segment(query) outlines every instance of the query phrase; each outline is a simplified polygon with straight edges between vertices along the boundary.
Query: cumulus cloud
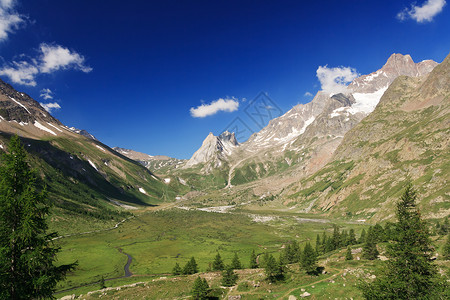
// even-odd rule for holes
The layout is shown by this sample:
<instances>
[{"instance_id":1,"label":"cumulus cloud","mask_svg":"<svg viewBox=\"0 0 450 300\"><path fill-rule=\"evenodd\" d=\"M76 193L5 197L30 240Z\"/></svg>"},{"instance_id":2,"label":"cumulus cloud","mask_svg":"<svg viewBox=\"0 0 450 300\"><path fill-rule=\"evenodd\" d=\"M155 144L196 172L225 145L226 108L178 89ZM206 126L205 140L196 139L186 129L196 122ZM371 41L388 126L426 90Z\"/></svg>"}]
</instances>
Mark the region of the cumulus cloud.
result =
<instances>
[{"instance_id":1,"label":"cumulus cloud","mask_svg":"<svg viewBox=\"0 0 450 300\"><path fill-rule=\"evenodd\" d=\"M36 76L41 73L51 73L61 69L75 69L80 70L86 73L92 71L91 67L85 65L85 61L84 57L77 53L59 45L50 45L42 43L39 50L40 53L37 59L27 59L30 61L14 61L11 63L4 65L0 70L0 75L8 76L13 83L32 86L36 86ZM47 100L51 98L43 98Z\"/></svg>"},{"instance_id":2,"label":"cumulus cloud","mask_svg":"<svg viewBox=\"0 0 450 300\"><path fill-rule=\"evenodd\" d=\"M35 76L39 73L38 68L33 64L29 63L25 61L18 62L14 62L11 64L3 67L0 71L0 75L8 76L12 82L18 84L32 86L36 86Z\"/></svg>"},{"instance_id":3,"label":"cumulus cloud","mask_svg":"<svg viewBox=\"0 0 450 300\"><path fill-rule=\"evenodd\" d=\"M304 96L309 97L313 96L313 94L309 92L305 92Z\"/></svg>"},{"instance_id":4,"label":"cumulus cloud","mask_svg":"<svg viewBox=\"0 0 450 300\"><path fill-rule=\"evenodd\" d=\"M46 100L53 99L53 94L52 96L53 92L50 89L46 88L39 91L41 92L40 97Z\"/></svg>"},{"instance_id":5,"label":"cumulus cloud","mask_svg":"<svg viewBox=\"0 0 450 300\"><path fill-rule=\"evenodd\" d=\"M0 42L6 40L9 34L19 27L24 21L23 17L14 11L15 0L0 0Z\"/></svg>"},{"instance_id":6,"label":"cumulus cloud","mask_svg":"<svg viewBox=\"0 0 450 300\"><path fill-rule=\"evenodd\" d=\"M318 78L321 84L321 89L327 93L334 94L348 92L347 86L351 81L359 76L356 69L348 67L341 67L329 68L326 66L319 66L316 72Z\"/></svg>"},{"instance_id":7,"label":"cumulus cloud","mask_svg":"<svg viewBox=\"0 0 450 300\"><path fill-rule=\"evenodd\" d=\"M42 54L41 59L40 71L43 73L50 73L57 70L61 69L65 69L72 68L80 70L86 73L92 71L91 67L85 65L85 58L79 54L66 48L59 45L50 45L43 43L40 46L40 50Z\"/></svg>"},{"instance_id":8,"label":"cumulus cloud","mask_svg":"<svg viewBox=\"0 0 450 300\"><path fill-rule=\"evenodd\" d=\"M54 103L40 103L40 104L46 111L50 113L54 110L60 109L62 107L56 102L52 102Z\"/></svg>"},{"instance_id":9,"label":"cumulus cloud","mask_svg":"<svg viewBox=\"0 0 450 300\"><path fill-rule=\"evenodd\" d=\"M220 99L213 101L209 104L203 104L195 108L193 106L190 110L191 116L197 118L201 118L213 115L219 112L219 111L232 112L237 110L239 106L239 101L234 98L226 99L220 98Z\"/></svg>"},{"instance_id":10,"label":"cumulus cloud","mask_svg":"<svg viewBox=\"0 0 450 300\"><path fill-rule=\"evenodd\" d=\"M397 14L397 18L402 21L408 18L410 18L418 22L418 23L431 22L435 16L441 12L446 3L446 0L427 0L422 6L412 5L410 9L406 8Z\"/></svg>"}]
</instances>

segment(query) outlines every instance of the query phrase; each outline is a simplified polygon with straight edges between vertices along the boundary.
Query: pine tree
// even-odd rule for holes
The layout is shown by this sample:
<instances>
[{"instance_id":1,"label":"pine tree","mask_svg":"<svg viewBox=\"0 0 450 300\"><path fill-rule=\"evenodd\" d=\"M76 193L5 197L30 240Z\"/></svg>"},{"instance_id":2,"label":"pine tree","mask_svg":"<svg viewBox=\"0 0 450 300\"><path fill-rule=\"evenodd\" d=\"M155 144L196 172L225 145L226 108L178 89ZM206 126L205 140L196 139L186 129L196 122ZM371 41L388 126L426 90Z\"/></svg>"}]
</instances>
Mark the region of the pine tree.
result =
<instances>
[{"instance_id":1,"label":"pine tree","mask_svg":"<svg viewBox=\"0 0 450 300\"><path fill-rule=\"evenodd\" d=\"M2 162L0 168L0 299L14 299L51 298L57 283L65 277L66 273L74 268L76 263L65 265L55 266L56 256L60 249L51 240L58 235L54 233L47 233L48 228L45 218L49 214L50 204L47 198L47 193L45 188L39 192L36 176L27 163L27 155L18 137L13 135L9 144L9 153L2 154Z\"/></svg>"},{"instance_id":2,"label":"pine tree","mask_svg":"<svg viewBox=\"0 0 450 300\"><path fill-rule=\"evenodd\" d=\"M318 255L320 255L322 252L321 241L320 236L321 235L317 234L316 239L315 250Z\"/></svg>"},{"instance_id":3,"label":"pine tree","mask_svg":"<svg viewBox=\"0 0 450 300\"><path fill-rule=\"evenodd\" d=\"M369 260L373 260L378 258L379 253L376 246L375 233L371 226L369 229L367 234L365 243L363 245L362 258Z\"/></svg>"},{"instance_id":4,"label":"pine tree","mask_svg":"<svg viewBox=\"0 0 450 300\"><path fill-rule=\"evenodd\" d=\"M268 254L266 259L265 260L265 273L267 277L267 278L270 282L274 282L278 280L282 280L284 277L284 268L282 264L274 258L272 254Z\"/></svg>"},{"instance_id":5,"label":"pine tree","mask_svg":"<svg viewBox=\"0 0 450 300\"><path fill-rule=\"evenodd\" d=\"M295 263L299 262L300 257L299 253L300 249L299 245L297 241L293 241L292 243L291 250L293 259L291 263Z\"/></svg>"},{"instance_id":6,"label":"pine tree","mask_svg":"<svg viewBox=\"0 0 450 300\"><path fill-rule=\"evenodd\" d=\"M257 257L254 250L253 250L250 257L250 261L249 266L251 269L258 268Z\"/></svg>"},{"instance_id":7,"label":"pine tree","mask_svg":"<svg viewBox=\"0 0 450 300\"><path fill-rule=\"evenodd\" d=\"M311 243L306 243L306 244L303 250L300 263L301 265L305 270L308 274L316 274L317 272L317 255L314 250L310 244Z\"/></svg>"},{"instance_id":8,"label":"pine tree","mask_svg":"<svg viewBox=\"0 0 450 300\"><path fill-rule=\"evenodd\" d=\"M352 253L350 246L348 246L347 249L345 259L345 260L349 261L347 260L353 260L353 256Z\"/></svg>"},{"instance_id":9,"label":"pine tree","mask_svg":"<svg viewBox=\"0 0 450 300\"><path fill-rule=\"evenodd\" d=\"M348 235L347 231L343 230L340 237L340 247L348 246Z\"/></svg>"},{"instance_id":10,"label":"pine tree","mask_svg":"<svg viewBox=\"0 0 450 300\"><path fill-rule=\"evenodd\" d=\"M349 233L348 238L347 244L349 245L353 245L357 244L355 233L354 229L350 229Z\"/></svg>"},{"instance_id":11,"label":"pine tree","mask_svg":"<svg viewBox=\"0 0 450 300\"><path fill-rule=\"evenodd\" d=\"M102 276L99 282L99 286L101 290L102 289L106 288L105 281L104 277Z\"/></svg>"},{"instance_id":12,"label":"pine tree","mask_svg":"<svg viewBox=\"0 0 450 300\"><path fill-rule=\"evenodd\" d=\"M182 274L182 270L178 263L177 262L172 270L172 274L175 275L180 275Z\"/></svg>"},{"instance_id":13,"label":"pine tree","mask_svg":"<svg viewBox=\"0 0 450 300\"><path fill-rule=\"evenodd\" d=\"M236 252L235 254L232 261L231 266L232 269L242 269L242 265Z\"/></svg>"},{"instance_id":14,"label":"pine tree","mask_svg":"<svg viewBox=\"0 0 450 300\"><path fill-rule=\"evenodd\" d=\"M373 228L373 230L374 238L376 242L383 242L387 241L385 234L384 228L379 224L377 223Z\"/></svg>"},{"instance_id":15,"label":"pine tree","mask_svg":"<svg viewBox=\"0 0 450 300\"><path fill-rule=\"evenodd\" d=\"M196 261L194 257L192 257L186 264L183 269L182 272L183 276L184 275L194 274L198 272L198 267Z\"/></svg>"},{"instance_id":16,"label":"pine tree","mask_svg":"<svg viewBox=\"0 0 450 300\"><path fill-rule=\"evenodd\" d=\"M222 285L228 287L230 287L235 285L238 279L238 274L236 274L231 266L227 266L223 272L222 273Z\"/></svg>"},{"instance_id":17,"label":"pine tree","mask_svg":"<svg viewBox=\"0 0 450 300\"><path fill-rule=\"evenodd\" d=\"M366 232L364 228L361 233L360 237L358 241L359 244L361 244L365 243L366 237Z\"/></svg>"},{"instance_id":18,"label":"pine tree","mask_svg":"<svg viewBox=\"0 0 450 300\"><path fill-rule=\"evenodd\" d=\"M341 244L341 240L338 226L335 223L333 226L333 233L332 240L333 250L340 248Z\"/></svg>"},{"instance_id":19,"label":"pine tree","mask_svg":"<svg viewBox=\"0 0 450 300\"><path fill-rule=\"evenodd\" d=\"M396 229L396 235L392 243L387 246L386 253L388 259L385 263L383 271L372 283L367 283L362 286L363 295L367 299L444 299L445 288L447 287L445 281L441 281L436 268L432 263L430 259L433 251L429 234L425 222L422 221L419 213L416 207L416 193L409 184L397 205L396 215L398 220L395 225Z\"/></svg>"},{"instance_id":20,"label":"pine tree","mask_svg":"<svg viewBox=\"0 0 450 300\"><path fill-rule=\"evenodd\" d=\"M444 220L443 224L440 226L439 235L446 235L449 231L450 233L450 227L448 218L447 216Z\"/></svg>"},{"instance_id":21,"label":"pine tree","mask_svg":"<svg viewBox=\"0 0 450 300\"><path fill-rule=\"evenodd\" d=\"M446 260L450 260L450 232L447 237L446 242L443 247L443 255Z\"/></svg>"},{"instance_id":22,"label":"pine tree","mask_svg":"<svg viewBox=\"0 0 450 300\"><path fill-rule=\"evenodd\" d=\"M225 266L221 257L219 253L218 252L212 264L212 270L216 271L220 271L225 269Z\"/></svg>"},{"instance_id":23,"label":"pine tree","mask_svg":"<svg viewBox=\"0 0 450 300\"><path fill-rule=\"evenodd\" d=\"M193 284L193 286L191 292L193 299L200 300L208 299L208 296L209 286L206 280L207 279L202 279L199 275L195 280Z\"/></svg>"},{"instance_id":24,"label":"pine tree","mask_svg":"<svg viewBox=\"0 0 450 300\"><path fill-rule=\"evenodd\" d=\"M330 252L334 250L334 246L333 239L332 237L327 237L327 239L325 245L325 253Z\"/></svg>"}]
</instances>

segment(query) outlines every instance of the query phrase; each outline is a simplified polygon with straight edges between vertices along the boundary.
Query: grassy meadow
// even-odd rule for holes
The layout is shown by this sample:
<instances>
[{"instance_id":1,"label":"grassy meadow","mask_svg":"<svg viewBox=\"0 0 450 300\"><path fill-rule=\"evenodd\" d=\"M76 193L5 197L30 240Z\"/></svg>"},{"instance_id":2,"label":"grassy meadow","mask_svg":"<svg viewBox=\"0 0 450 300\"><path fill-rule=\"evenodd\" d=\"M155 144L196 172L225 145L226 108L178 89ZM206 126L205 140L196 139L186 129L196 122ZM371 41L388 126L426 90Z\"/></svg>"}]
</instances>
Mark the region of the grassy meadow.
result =
<instances>
[{"instance_id":1,"label":"grassy meadow","mask_svg":"<svg viewBox=\"0 0 450 300\"><path fill-rule=\"evenodd\" d=\"M115 229L101 232L64 238L57 241L62 248L58 258L60 263L78 262L78 268L59 284L59 291L98 282L102 276L106 279L124 276L124 266L128 258L119 252L119 248L133 257L130 269L136 279L140 276L168 276L176 262L182 267L194 255L201 272L206 271L218 250L226 264L230 262L236 252L244 266L248 266L250 255L253 250L258 254L266 252L276 253L281 250L282 246L290 241L295 240L301 244L309 241L314 243L317 234L322 234L323 230L332 233L332 222L324 222L300 221L290 214L273 215L273 213L267 214L268 222L257 222L253 220L255 214L239 213L217 213L194 210L168 209L169 210L148 211L128 220ZM340 224L342 230L354 228L358 236L364 225L354 224ZM116 280L125 282L131 278ZM260 216L265 216L263 211Z\"/></svg>"}]
</instances>

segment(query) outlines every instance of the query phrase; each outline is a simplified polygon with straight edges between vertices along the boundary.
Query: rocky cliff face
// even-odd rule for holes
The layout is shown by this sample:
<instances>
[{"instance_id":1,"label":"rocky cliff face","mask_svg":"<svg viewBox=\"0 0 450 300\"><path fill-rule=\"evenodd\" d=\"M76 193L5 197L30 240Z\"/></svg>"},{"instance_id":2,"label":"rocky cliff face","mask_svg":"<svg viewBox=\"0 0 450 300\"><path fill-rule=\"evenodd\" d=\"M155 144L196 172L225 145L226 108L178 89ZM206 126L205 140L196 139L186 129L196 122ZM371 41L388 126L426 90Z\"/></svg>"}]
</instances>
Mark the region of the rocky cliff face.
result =
<instances>
[{"instance_id":1,"label":"rocky cliff face","mask_svg":"<svg viewBox=\"0 0 450 300\"><path fill-rule=\"evenodd\" d=\"M206 169L209 170L212 168L220 167L223 161L234 152L235 148L239 146L234 134L227 131L218 136L214 136L211 132L203 142L202 145L193 155L188 161L184 167L185 168L189 168L199 164L207 163Z\"/></svg>"}]
</instances>

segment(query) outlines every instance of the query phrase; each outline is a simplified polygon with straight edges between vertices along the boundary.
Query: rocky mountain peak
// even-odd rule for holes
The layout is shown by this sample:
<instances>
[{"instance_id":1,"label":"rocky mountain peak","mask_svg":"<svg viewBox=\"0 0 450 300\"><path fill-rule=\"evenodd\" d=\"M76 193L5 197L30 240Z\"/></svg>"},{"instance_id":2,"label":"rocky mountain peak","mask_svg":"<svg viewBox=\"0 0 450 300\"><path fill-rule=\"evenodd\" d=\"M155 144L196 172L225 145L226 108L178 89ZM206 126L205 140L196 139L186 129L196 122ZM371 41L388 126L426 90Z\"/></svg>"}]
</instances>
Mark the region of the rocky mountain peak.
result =
<instances>
[{"instance_id":1,"label":"rocky mountain peak","mask_svg":"<svg viewBox=\"0 0 450 300\"><path fill-rule=\"evenodd\" d=\"M219 140L223 143L229 143L234 146L238 146L238 141L236 140L235 133L231 133L228 131L226 131L219 135Z\"/></svg>"},{"instance_id":2,"label":"rocky mountain peak","mask_svg":"<svg viewBox=\"0 0 450 300\"><path fill-rule=\"evenodd\" d=\"M193 155L188 161L184 167L187 168L194 166L201 163L212 163L211 166L216 167L221 165L223 160L227 157L232 154L234 149L240 145L235 138L235 134L226 131L219 135L220 136L215 136L210 132L203 142L202 145Z\"/></svg>"},{"instance_id":3,"label":"rocky mountain peak","mask_svg":"<svg viewBox=\"0 0 450 300\"><path fill-rule=\"evenodd\" d=\"M394 53L388 59L382 68L374 72L367 75L363 75L355 79L348 87L349 90L354 93L373 93L387 87L399 76L404 75L414 77L422 76L428 74L438 63L431 60L427 60L417 63L414 62L410 55L405 55Z\"/></svg>"},{"instance_id":4,"label":"rocky mountain peak","mask_svg":"<svg viewBox=\"0 0 450 300\"><path fill-rule=\"evenodd\" d=\"M16 121L17 123L24 124L33 123L37 121L42 123L49 122L53 124L62 125L59 121L53 117L36 101L26 94L16 90L10 85L0 79L0 119L7 121Z\"/></svg>"}]
</instances>

